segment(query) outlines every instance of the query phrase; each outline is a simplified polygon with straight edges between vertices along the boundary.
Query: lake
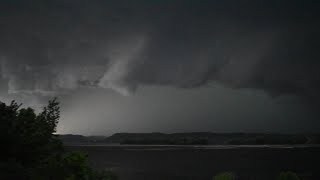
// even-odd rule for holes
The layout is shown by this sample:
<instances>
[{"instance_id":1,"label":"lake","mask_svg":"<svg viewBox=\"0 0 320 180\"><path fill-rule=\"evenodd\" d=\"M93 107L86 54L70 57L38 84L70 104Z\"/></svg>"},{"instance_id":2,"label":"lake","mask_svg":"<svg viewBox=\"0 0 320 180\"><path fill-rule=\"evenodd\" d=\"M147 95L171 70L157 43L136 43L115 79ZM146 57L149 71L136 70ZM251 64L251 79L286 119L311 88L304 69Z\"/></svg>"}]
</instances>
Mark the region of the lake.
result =
<instances>
[{"instance_id":1,"label":"lake","mask_svg":"<svg viewBox=\"0 0 320 180\"><path fill-rule=\"evenodd\" d=\"M283 171L291 171L295 172L304 180L320 180L320 146L314 145L297 145L293 146L283 145L259 145L255 146L249 145L223 145L201 146L192 146L142 145L74 145L72 146L67 146L67 150L73 150L87 152L91 164L98 169L113 169L119 176L121 180L211 180L213 176L218 173L227 171L235 173L238 179L242 180L270 180L275 179L278 174Z\"/></svg>"}]
</instances>

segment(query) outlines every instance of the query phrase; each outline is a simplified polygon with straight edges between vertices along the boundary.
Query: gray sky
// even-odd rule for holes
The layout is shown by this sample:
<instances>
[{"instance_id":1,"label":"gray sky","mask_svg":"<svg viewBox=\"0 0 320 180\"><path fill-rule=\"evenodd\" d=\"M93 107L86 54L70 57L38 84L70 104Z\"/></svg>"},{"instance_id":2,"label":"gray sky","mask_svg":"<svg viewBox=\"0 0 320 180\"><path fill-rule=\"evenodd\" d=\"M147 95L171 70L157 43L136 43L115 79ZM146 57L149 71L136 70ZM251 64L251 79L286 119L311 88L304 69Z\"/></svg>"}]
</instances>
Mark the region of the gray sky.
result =
<instances>
[{"instance_id":1,"label":"gray sky","mask_svg":"<svg viewBox=\"0 0 320 180\"><path fill-rule=\"evenodd\" d=\"M37 108L43 106L48 99L56 96L61 99L63 116L59 126L59 132L64 133L91 134L107 134L126 131L133 132L149 132L153 131L170 132L192 131L247 132L320 132L319 113L320 66L318 46L320 27L319 2L298 0L252 0L242 1L232 0L190 1L150 1L54 0L5 0L0 2L0 100L5 102L14 99Z\"/></svg>"}]
</instances>

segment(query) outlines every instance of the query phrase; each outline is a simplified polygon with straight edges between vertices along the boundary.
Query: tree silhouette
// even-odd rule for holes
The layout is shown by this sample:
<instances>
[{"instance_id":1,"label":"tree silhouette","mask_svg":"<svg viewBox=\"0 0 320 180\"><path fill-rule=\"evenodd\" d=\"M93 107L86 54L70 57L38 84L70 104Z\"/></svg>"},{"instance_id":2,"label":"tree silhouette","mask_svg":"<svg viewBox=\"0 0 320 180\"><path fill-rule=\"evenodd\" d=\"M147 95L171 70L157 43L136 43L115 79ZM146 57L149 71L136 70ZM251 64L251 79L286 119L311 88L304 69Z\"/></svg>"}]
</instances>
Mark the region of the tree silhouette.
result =
<instances>
[{"instance_id":1,"label":"tree silhouette","mask_svg":"<svg viewBox=\"0 0 320 180\"><path fill-rule=\"evenodd\" d=\"M19 179L23 180L34 179L48 179L52 180L71 179L83 180L98 179L107 179L112 180L116 178L110 178L94 171L88 165L86 156L82 153L77 152L65 153L63 147L62 143L55 134L57 125L60 117L60 112L59 103L55 97L54 99L49 101L48 105L38 114L31 108L21 108L21 104L17 104L14 100L8 106L4 103L0 102L0 141L5 152L0 153L0 179Z\"/></svg>"}]
</instances>

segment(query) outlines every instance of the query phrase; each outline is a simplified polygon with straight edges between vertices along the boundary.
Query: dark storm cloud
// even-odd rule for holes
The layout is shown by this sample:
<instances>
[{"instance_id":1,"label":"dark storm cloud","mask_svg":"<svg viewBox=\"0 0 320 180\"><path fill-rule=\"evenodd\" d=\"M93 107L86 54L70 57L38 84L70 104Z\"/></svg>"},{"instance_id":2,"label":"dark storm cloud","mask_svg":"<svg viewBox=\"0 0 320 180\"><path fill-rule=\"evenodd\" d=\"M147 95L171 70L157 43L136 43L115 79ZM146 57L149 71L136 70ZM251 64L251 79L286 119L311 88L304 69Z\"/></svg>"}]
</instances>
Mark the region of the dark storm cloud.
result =
<instances>
[{"instance_id":1,"label":"dark storm cloud","mask_svg":"<svg viewBox=\"0 0 320 180\"><path fill-rule=\"evenodd\" d=\"M291 93L311 99L319 99L320 81L320 64L318 46L320 29L319 24L319 3L315 1L252 1L243 1L232 0L220 1L102 1L98 0L40 1L1 1L0 12L0 58L1 63L0 92L7 90L8 93L23 93L49 95L68 92L83 87L111 88L125 94L135 91L141 85L158 85L191 88L207 85L211 82L218 82L232 88L250 88L261 89L273 95Z\"/></svg>"}]
</instances>

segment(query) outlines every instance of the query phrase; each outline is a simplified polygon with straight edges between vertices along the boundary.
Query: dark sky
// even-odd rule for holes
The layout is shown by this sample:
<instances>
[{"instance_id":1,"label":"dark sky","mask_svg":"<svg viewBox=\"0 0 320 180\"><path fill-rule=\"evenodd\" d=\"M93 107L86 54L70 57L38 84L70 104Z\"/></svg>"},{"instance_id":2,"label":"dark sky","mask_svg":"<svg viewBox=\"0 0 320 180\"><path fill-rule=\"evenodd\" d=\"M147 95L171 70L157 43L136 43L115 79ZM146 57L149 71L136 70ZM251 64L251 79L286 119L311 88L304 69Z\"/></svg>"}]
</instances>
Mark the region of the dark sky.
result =
<instances>
[{"instance_id":1,"label":"dark sky","mask_svg":"<svg viewBox=\"0 0 320 180\"><path fill-rule=\"evenodd\" d=\"M48 99L57 96L61 100L63 116L59 126L59 133L98 134L107 134L126 131L133 132L150 132L154 131L171 132L191 131L248 132L320 132L320 115L318 111L320 96L320 45L320 2L316 0L197 0L117 0L0 0L0 100L7 102L14 99L37 108L43 106Z\"/></svg>"}]
</instances>

